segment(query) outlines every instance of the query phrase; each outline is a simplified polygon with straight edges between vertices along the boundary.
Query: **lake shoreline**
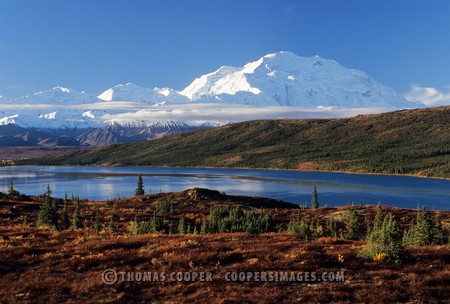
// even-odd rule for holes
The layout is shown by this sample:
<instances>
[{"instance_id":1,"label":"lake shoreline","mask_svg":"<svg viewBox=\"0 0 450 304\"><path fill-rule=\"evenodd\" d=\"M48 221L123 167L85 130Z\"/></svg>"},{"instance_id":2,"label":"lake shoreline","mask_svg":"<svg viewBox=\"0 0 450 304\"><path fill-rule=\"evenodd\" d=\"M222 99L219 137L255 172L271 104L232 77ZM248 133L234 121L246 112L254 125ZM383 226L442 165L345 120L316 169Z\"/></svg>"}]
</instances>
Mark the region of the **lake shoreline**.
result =
<instances>
[{"instance_id":1,"label":"lake shoreline","mask_svg":"<svg viewBox=\"0 0 450 304\"><path fill-rule=\"evenodd\" d=\"M22 165L18 164L13 166L21 167L25 166L46 167L109 167L150 168L174 168L197 169L231 169L254 170L260 170L281 171L304 172L332 173L352 174L357 175L363 175L386 176L396 176L403 177L401 176L429 179L443 180L450 181L450 177L428 176L423 175L419 174L397 174L385 173L363 172L332 170L311 170L289 169L274 168L254 167L237 167L203 166L166 166L162 165L156 166L140 166L119 164L115 164L111 165L107 164L103 165L104 164L82 165L36 165L28 164Z\"/></svg>"},{"instance_id":2,"label":"lake shoreline","mask_svg":"<svg viewBox=\"0 0 450 304\"><path fill-rule=\"evenodd\" d=\"M183 167L117 166L10 166L2 168L0 178L4 191L8 190L8 184L11 178L18 190L24 193L39 194L50 184L54 190L54 194L60 197L65 193L79 195L89 199L100 200L117 197L128 197L134 193L138 175L143 175L147 192L176 192L195 187L208 188L235 195L257 196L283 200L299 205L310 202L313 186L317 184L321 205L342 206L352 204L375 205L379 203L390 206L415 209L418 205L433 209L448 210L450 205L449 185L447 180L413 176L370 174L339 172L272 169Z\"/></svg>"}]
</instances>

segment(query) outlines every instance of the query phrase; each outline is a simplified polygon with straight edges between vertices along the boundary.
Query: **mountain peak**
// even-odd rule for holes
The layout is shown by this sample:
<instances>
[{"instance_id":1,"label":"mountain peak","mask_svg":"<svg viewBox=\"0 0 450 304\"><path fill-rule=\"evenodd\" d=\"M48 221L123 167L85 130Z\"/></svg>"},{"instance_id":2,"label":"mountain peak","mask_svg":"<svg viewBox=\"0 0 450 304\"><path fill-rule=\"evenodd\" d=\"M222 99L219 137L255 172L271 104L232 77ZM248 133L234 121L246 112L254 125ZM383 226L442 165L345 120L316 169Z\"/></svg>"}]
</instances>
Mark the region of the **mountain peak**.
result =
<instances>
[{"instance_id":1,"label":"mountain peak","mask_svg":"<svg viewBox=\"0 0 450 304\"><path fill-rule=\"evenodd\" d=\"M149 103L149 104L158 105L162 104L166 102L173 103L187 103L189 100L184 96L183 96L176 91L172 89L168 88L161 88L155 87L154 89L146 88L142 87L130 82L124 84L119 84L113 87L106 90L97 97L104 101L129 101Z\"/></svg>"},{"instance_id":2,"label":"mountain peak","mask_svg":"<svg viewBox=\"0 0 450 304\"><path fill-rule=\"evenodd\" d=\"M53 88L52 87L52 91L56 91L66 93L70 93L71 91L71 89L60 86L57 86Z\"/></svg>"},{"instance_id":3,"label":"mountain peak","mask_svg":"<svg viewBox=\"0 0 450 304\"><path fill-rule=\"evenodd\" d=\"M83 91L84 92L80 92L75 90L60 86L56 86L51 89L35 93L35 94L17 98L11 101L12 103L29 104L39 104L62 105L70 105L90 103L98 101L96 97Z\"/></svg>"},{"instance_id":4,"label":"mountain peak","mask_svg":"<svg viewBox=\"0 0 450 304\"><path fill-rule=\"evenodd\" d=\"M417 107L417 104L411 103L406 100L399 94L393 90L384 86L372 79L364 72L347 68L333 60L321 58L317 55L313 57L302 57L288 51L282 51L266 55L241 67L222 67L214 72L199 77L180 93L195 101L213 103L230 103L278 106L331 107L344 108L379 107L410 108Z\"/></svg>"},{"instance_id":5,"label":"mountain peak","mask_svg":"<svg viewBox=\"0 0 450 304\"><path fill-rule=\"evenodd\" d=\"M299 56L292 52L288 51L280 51L278 52L266 54L263 58L268 58L291 57L299 57Z\"/></svg>"}]
</instances>

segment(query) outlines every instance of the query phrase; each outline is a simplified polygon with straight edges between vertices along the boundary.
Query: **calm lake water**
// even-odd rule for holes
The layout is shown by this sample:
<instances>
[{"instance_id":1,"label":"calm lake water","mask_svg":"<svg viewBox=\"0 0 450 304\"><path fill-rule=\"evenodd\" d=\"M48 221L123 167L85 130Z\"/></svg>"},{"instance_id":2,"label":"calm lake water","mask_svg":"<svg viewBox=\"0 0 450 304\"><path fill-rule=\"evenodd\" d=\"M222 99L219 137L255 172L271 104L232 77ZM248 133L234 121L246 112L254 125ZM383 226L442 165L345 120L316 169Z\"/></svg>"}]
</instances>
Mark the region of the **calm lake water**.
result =
<instances>
[{"instance_id":1,"label":"calm lake water","mask_svg":"<svg viewBox=\"0 0 450 304\"><path fill-rule=\"evenodd\" d=\"M0 167L0 191L7 192L10 179L13 179L16 190L29 195L42 194L50 183L55 197L63 197L64 193L94 200L114 199L118 196L125 197L134 195L138 175L142 175L146 192L166 192L179 191L195 187L215 189L231 194L262 196L280 199L299 204L310 200L314 184L317 185L320 205L339 206L350 204L353 200L356 204L376 204L380 202L386 205L408 208L415 208L419 205L432 209L450 210L450 181L445 180L400 176L366 175L338 173L276 170L187 168L131 167L52 167L18 166L18 167Z\"/></svg>"}]
</instances>

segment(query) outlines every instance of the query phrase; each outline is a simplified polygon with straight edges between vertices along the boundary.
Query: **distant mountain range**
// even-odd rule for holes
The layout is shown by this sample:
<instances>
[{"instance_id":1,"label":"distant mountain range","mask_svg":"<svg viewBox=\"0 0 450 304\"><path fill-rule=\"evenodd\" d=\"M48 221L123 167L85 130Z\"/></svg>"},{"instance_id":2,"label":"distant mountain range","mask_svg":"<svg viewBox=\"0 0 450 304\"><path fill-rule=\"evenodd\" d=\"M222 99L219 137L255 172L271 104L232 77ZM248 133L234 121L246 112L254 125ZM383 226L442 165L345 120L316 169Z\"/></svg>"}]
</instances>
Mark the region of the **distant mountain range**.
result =
<instances>
[{"instance_id":1,"label":"distant mountain range","mask_svg":"<svg viewBox=\"0 0 450 304\"><path fill-rule=\"evenodd\" d=\"M442 107L397 111L373 115L359 115L355 117L342 119L274 120L264 120L236 123L214 129L196 131L149 141L142 141L99 149L90 149L60 156L51 156L37 160L26 161L22 164L59 165L110 165L143 166L216 167L232 167L313 170L399 174L408 174L450 178L450 106Z\"/></svg>"},{"instance_id":2,"label":"distant mountain range","mask_svg":"<svg viewBox=\"0 0 450 304\"><path fill-rule=\"evenodd\" d=\"M159 138L170 135L214 127L214 125L210 125L190 126L182 123L172 122L157 123L147 126L136 126L132 127L128 126L123 126L113 122L99 128L77 129L79 128L69 129L59 129L25 128L12 124L0 126L0 147L19 146L40 146L44 147L55 146L106 146L114 144L127 143L142 140L149 140Z\"/></svg>"},{"instance_id":3,"label":"distant mountain range","mask_svg":"<svg viewBox=\"0 0 450 304\"><path fill-rule=\"evenodd\" d=\"M94 145L126 142L130 140L159 137L164 134L227 124L228 122L246 120L233 113L229 113L229 118L218 120L211 117L205 112L205 104L212 104L226 116L227 108L220 108L225 105L252 106L256 112L268 106L299 107L316 110L325 109L332 118L335 109L363 109L367 108L396 109L424 107L422 104L409 102L395 91L380 84L361 71L344 67L335 61L318 57L301 57L285 51L266 55L241 67L224 66L211 73L200 76L184 89L180 91L169 88L144 88L131 83L117 85L97 95L78 91L59 86L52 89L8 101L2 100L0 107L0 125L14 125L22 128L55 129L91 129L78 139L78 143ZM177 107L190 106L191 113L197 113L197 119L187 118ZM157 125L165 125L157 134L153 131ZM119 126L128 130L118 132ZM163 118L158 118L158 113L164 114Z\"/></svg>"}]
</instances>

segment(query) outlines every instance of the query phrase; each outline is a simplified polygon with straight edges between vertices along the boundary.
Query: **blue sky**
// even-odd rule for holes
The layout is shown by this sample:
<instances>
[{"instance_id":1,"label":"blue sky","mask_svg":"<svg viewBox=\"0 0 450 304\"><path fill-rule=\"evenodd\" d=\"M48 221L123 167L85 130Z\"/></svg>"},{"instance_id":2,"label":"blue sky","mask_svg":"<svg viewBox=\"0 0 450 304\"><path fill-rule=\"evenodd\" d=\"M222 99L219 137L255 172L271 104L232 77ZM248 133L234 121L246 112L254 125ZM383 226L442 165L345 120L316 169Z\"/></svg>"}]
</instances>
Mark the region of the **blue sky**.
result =
<instances>
[{"instance_id":1,"label":"blue sky","mask_svg":"<svg viewBox=\"0 0 450 304\"><path fill-rule=\"evenodd\" d=\"M0 95L13 98L60 85L97 94L118 83L132 82L145 87L166 86L181 90L196 77L214 70L223 65L240 66L273 51L288 50L302 56L319 56L337 61L345 66L362 70L380 82L402 93L412 90L409 94L434 94L439 98L449 98L450 72L450 1L444 0L211 0L0 0Z\"/></svg>"}]
</instances>

